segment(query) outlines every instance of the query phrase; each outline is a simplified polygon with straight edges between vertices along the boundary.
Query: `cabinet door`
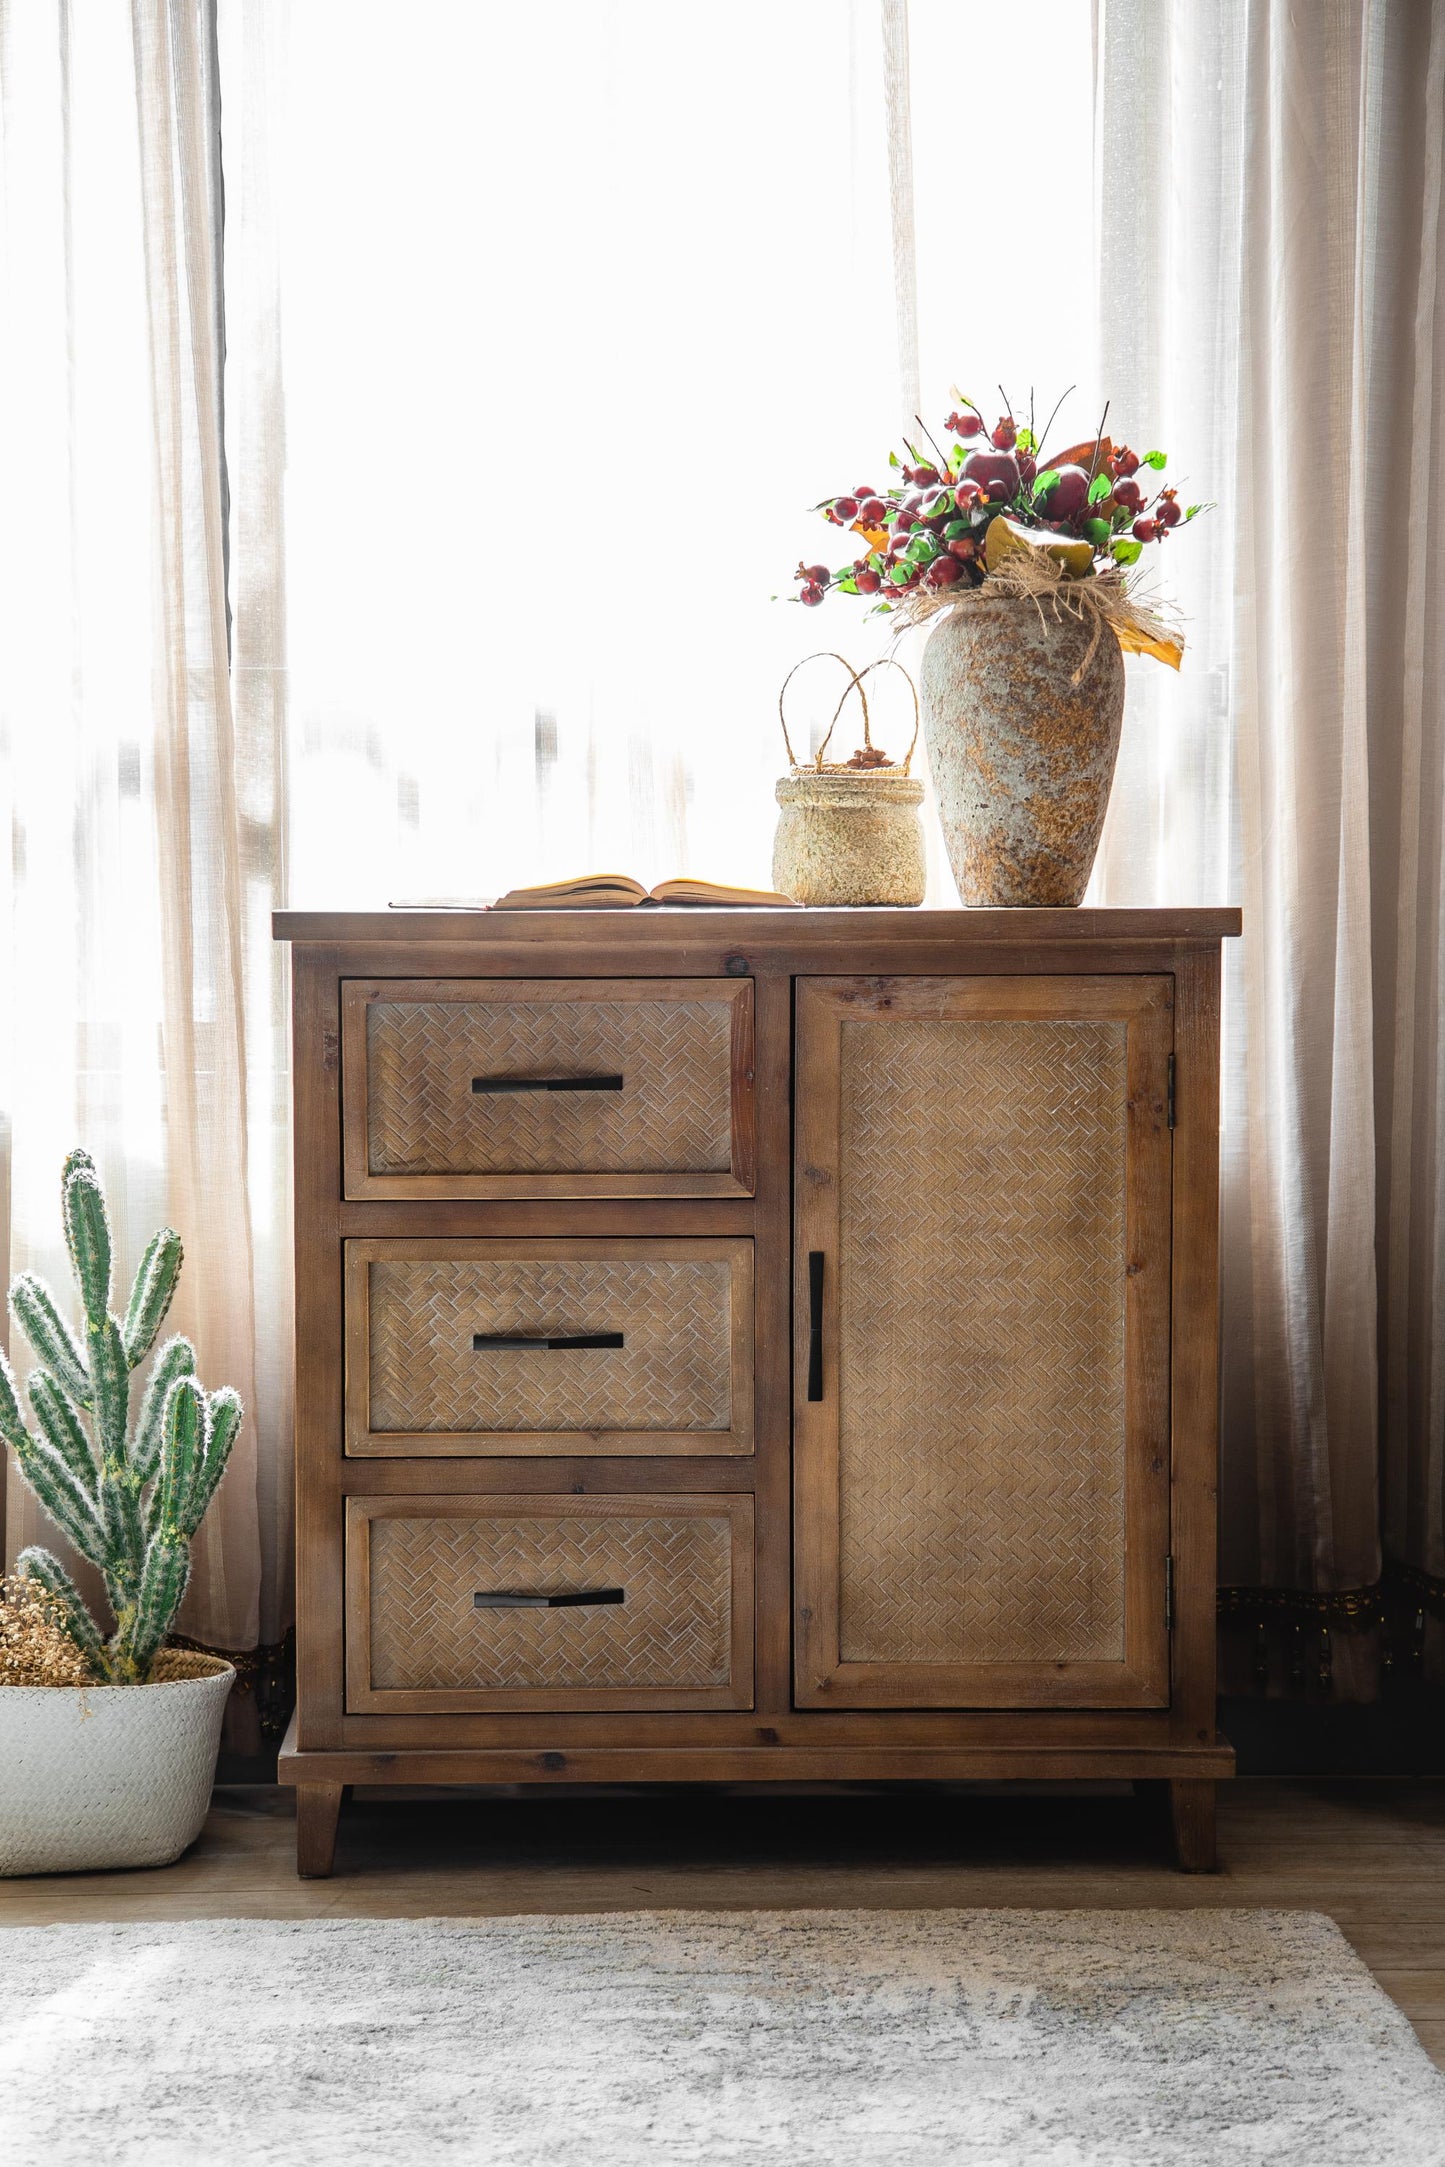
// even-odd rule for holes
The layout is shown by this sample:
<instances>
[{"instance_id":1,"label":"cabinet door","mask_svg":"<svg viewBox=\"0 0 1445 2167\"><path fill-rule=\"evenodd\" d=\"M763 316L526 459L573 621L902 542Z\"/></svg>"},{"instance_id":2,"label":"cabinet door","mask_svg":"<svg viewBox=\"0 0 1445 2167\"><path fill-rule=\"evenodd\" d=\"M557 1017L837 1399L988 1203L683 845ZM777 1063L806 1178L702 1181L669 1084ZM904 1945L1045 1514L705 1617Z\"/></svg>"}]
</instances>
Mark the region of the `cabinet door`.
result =
<instances>
[{"instance_id":1,"label":"cabinet door","mask_svg":"<svg viewBox=\"0 0 1445 2167\"><path fill-rule=\"evenodd\" d=\"M795 1239L796 1699L802 1707L1145 1707L1167 1705L1171 1144L1168 1102L1174 980L1166 976L816 978L797 985Z\"/></svg>"}]
</instances>

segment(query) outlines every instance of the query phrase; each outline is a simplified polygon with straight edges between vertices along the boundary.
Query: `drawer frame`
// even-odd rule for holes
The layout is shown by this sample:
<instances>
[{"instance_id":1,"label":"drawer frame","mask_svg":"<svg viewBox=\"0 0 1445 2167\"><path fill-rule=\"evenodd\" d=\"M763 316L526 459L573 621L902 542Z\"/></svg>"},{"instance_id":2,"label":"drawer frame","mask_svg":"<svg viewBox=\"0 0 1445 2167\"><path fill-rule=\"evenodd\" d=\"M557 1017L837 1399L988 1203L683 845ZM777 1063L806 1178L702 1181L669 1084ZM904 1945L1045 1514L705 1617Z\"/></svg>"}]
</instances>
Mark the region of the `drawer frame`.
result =
<instances>
[{"instance_id":1,"label":"drawer frame","mask_svg":"<svg viewBox=\"0 0 1445 2167\"><path fill-rule=\"evenodd\" d=\"M754 1706L754 1501L750 1494L649 1493L576 1496L542 1492L463 1494L351 1495L346 1499L345 1602L346 1707L350 1714L460 1715L509 1710L540 1711L747 1710ZM371 1620L370 1524L386 1518L491 1519L522 1518L626 1519L686 1516L727 1520L730 1529L731 1639L728 1683L709 1687L536 1687L465 1689L376 1689L370 1676Z\"/></svg>"},{"instance_id":2,"label":"drawer frame","mask_svg":"<svg viewBox=\"0 0 1445 2167\"><path fill-rule=\"evenodd\" d=\"M395 1201L535 1199L751 1197L755 1181L754 1025L753 980L742 977L704 978L526 979L456 977L449 979L342 979L341 986L343 1193L346 1199ZM706 1001L731 1004L730 1077L731 1166L729 1170L547 1171L483 1173L373 1174L367 1142L369 1097L367 1010L377 1000L469 1004Z\"/></svg>"},{"instance_id":3,"label":"drawer frame","mask_svg":"<svg viewBox=\"0 0 1445 2167\"><path fill-rule=\"evenodd\" d=\"M652 1459L659 1457L746 1457L754 1451L754 1257L751 1237L488 1237L353 1239L345 1242L345 1454L353 1459L617 1456ZM579 1430L454 1432L423 1431L375 1432L370 1428L370 1263L393 1260L455 1262L491 1258L501 1261L548 1260L726 1260L730 1263L731 1425L727 1430L691 1431L613 1428Z\"/></svg>"}]
</instances>

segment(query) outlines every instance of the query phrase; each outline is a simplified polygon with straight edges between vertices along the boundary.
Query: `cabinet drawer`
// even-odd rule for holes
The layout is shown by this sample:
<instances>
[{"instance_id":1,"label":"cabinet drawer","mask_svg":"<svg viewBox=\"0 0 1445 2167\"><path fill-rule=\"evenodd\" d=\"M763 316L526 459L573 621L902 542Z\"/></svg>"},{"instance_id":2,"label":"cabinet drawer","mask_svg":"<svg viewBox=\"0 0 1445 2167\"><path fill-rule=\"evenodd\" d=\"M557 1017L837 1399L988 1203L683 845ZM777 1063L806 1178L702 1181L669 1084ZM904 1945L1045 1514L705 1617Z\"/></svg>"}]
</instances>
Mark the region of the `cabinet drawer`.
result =
<instances>
[{"instance_id":1,"label":"cabinet drawer","mask_svg":"<svg viewBox=\"0 0 1445 2167\"><path fill-rule=\"evenodd\" d=\"M662 1196L738 1196L753 1192L752 982L704 979L564 981L468 980L345 982L342 989L346 1195L352 1198Z\"/></svg>"},{"instance_id":2,"label":"cabinet drawer","mask_svg":"<svg viewBox=\"0 0 1445 2167\"><path fill-rule=\"evenodd\" d=\"M750 1496L509 1496L350 1498L347 1507L347 1707L353 1712L473 1712L499 1708L569 1709L738 1708L752 1705L753 1507Z\"/></svg>"},{"instance_id":3,"label":"cabinet drawer","mask_svg":"<svg viewBox=\"0 0 1445 2167\"><path fill-rule=\"evenodd\" d=\"M346 1450L351 1456L747 1454L753 1447L753 1258L749 1239L618 1238L602 1240L502 1239L357 1240L346 1243L347 1381Z\"/></svg>"}]
</instances>

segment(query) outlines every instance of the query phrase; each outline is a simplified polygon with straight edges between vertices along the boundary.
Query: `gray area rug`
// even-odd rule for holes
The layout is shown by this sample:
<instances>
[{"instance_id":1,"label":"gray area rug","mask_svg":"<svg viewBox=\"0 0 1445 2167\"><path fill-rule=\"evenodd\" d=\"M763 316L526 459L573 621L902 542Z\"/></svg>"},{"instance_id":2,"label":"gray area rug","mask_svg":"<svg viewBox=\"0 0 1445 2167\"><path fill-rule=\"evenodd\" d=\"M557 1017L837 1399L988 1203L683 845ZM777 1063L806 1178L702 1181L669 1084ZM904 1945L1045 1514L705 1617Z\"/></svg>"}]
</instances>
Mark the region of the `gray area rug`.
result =
<instances>
[{"instance_id":1,"label":"gray area rug","mask_svg":"<svg viewBox=\"0 0 1445 2167\"><path fill-rule=\"evenodd\" d=\"M1445 2161L1445 2081L1329 1919L1280 1911L974 1911L926 1912L651 1913L424 1921L235 1921L0 1930L0 2158L10 2167L337 2167L486 2162L486 2167L639 2167L639 2163L751 2162L810 2167L1312 2167L1440 2167Z\"/></svg>"}]
</instances>

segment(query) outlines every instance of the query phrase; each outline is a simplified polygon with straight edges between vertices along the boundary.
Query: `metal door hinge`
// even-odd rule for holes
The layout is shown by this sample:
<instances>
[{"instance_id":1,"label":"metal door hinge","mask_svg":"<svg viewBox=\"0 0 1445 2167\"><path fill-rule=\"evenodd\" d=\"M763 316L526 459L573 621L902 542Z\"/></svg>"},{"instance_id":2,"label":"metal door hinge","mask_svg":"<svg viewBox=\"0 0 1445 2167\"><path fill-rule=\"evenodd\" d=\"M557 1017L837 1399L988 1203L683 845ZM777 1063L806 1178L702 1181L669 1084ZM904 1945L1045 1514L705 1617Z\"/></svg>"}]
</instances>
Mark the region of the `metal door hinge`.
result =
<instances>
[{"instance_id":1,"label":"metal door hinge","mask_svg":"<svg viewBox=\"0 0 1445 2167\"><path fill-rule=\"evenodd\" d=\"M1174 1561L1171 1554L1166 1556L1165 1564L1164 1601L1166 1634L1172 1632L1174 1625Z\"/></svg>"},{"instance_id":2,"label":"metal door hinge","mask_svg":"<svg viewBox=\"0 0 1445 2167\"><path fill-rule=\"evenodd\" d=\"M1167 1127L1172 1131L1176 1124L1176 1060L1174 1054L1170 1052L1167 1063Z\"/></svg>"}]
</instances>

